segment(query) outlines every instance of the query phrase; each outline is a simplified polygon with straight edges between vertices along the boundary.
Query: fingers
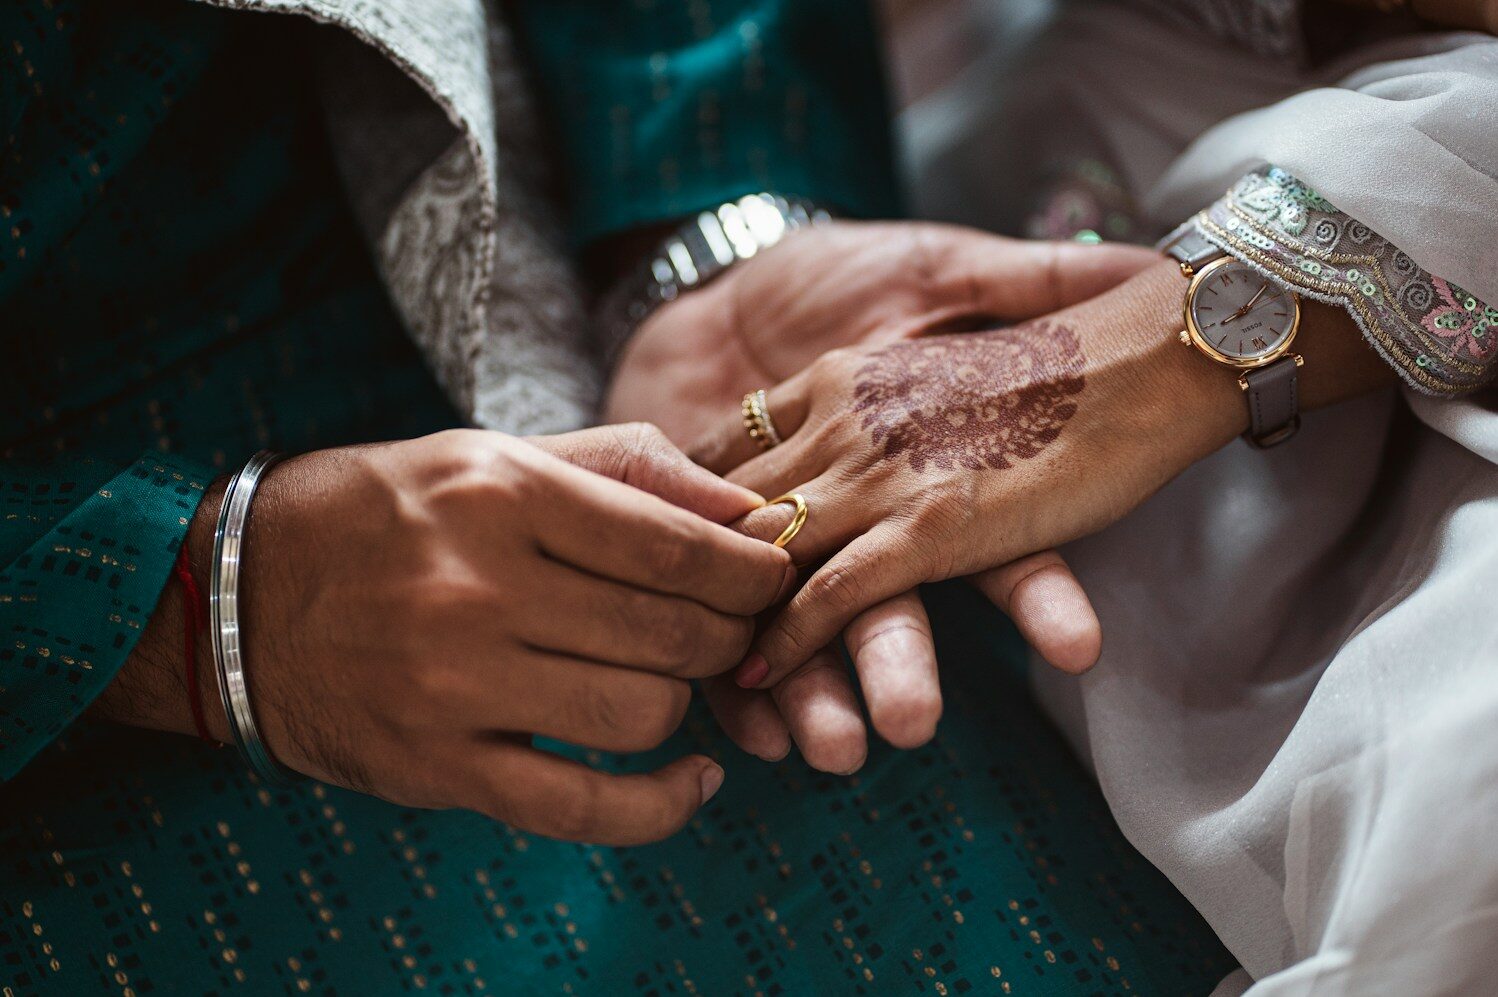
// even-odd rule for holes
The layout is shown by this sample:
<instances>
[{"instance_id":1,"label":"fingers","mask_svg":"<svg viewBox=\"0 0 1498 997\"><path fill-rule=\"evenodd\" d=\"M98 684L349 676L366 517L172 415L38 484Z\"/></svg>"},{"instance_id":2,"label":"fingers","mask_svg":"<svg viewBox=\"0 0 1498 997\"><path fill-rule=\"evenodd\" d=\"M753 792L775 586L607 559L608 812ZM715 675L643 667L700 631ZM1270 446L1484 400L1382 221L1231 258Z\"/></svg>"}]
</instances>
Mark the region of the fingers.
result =
<instances>
[{"instance_id":1,"label":"fingers","mask_svg":"<svg viewBox=\"0 0 1498 997\"><path fill-rule=\"evenodd\" d=\"M658 428L645 422L600 427L532 441L571 463L649 493L683 509L720 524L734 521L763 503L759 495L729 483L690 460Z\"/></svg>"},{"instance_id":2,"label":"fingers","mask_svg":"<svg viewBox=\"0 0 1498 997\"><path fill-rule=\"evenodd\" d=\"M933 737L943 708L935 650L930 624L918 591L908 591L860 613L849 625L843 636L858 675L863 695L874 729L896 748L908 749L921 746Z\"/></svg>"},{"instance_id":3,"label":"fingers","mask_svg":"<svg viewBox=\"0 0 1498 997\"><path fill-rule=\"evenodd\" d=\"M774 762L783 759L789 752L791 745L790 734L771 695L766 691L741 689L728 676L722 675L703 680L702 687L707 702L724 733L744 751L766 761Z\"/></svg>"},{"instance_id":4,"label":"fingers","mask_svg":"<svg viewBox=\"0 0 1498 997\"><path fill-rule=\"evenodd\" d=\"M1085 591L1057 552L1048 550L972 576L973 583L997 606L1010 616L1026 640L1048 663L1065 672L1078 674L1092 667L1100 657L1102 638L1100 623Z\"/></svg>"},{"instance_id":5,"label":"fingers","mask_svg":"<svg viewBox=\"0 0 1498 997\"><path fill-rule=\"evenodd\" d=\"M801 494L807 505L808 515L801 529L784 547L798 566L814 563L830 555L880 521L883 513L868 498L868 480L864 479L862 489L839 469L814 478L787 476L771 494L776 498L782 490ZM748 536L767 542L776 540L794 516L794 506L788 502L768 505L751 513L734 525L734 529ZM787 484L799 480L805 484Z\"/></svg>"},{"instance_id":6,"label":"fingers","mask_svg":"<svg viewBox=\"0 0 1498 997\"><path fill-rule=\"evenodd\" d=\"M556 494L544 494L530 506L537 541L549 556L625 584L689 598L716 610L735 615L752 615L772 604L789 584L792 568L788 554L678 508L654 496L561 463Z\"/></svg>"},{"instance_id":7,"label":"fingers","mask_svg":"<svg viewBox=\"0 0 1498 997\"><path fill-rule=\"evenodd\" d=\"M726 410L717 426L688 450L691 459L713 473L722 475L763 454L773 454L776 448L766 452L749 434L740 411L736 403L731 411ZM805 421L809 403L803 376L799 375L784 383L768 389L766 407L778 435L784 441L794 435Z\"/></svg>"},{"instance_id":8,"label":"fingers","mask_svg":"<svg viewBox=\"0 0 1498 997\"><path fill-rule=\"evenodd\" d=\"M987 234L963 231L937 263L946 281L970 286L968 296L975 310L1009 322L1029 319L1074 305L1103 293L1159 261L1159 255L1148 248L1115 244L1089 245L1080 243L1027 240L997 240Z\"/></svg>"},{"instance_id":9,"label":"fingers","mask_svg":"<svg viewBox=\"0 0 1498 997\"><path fill-rule=\"evenodd\" d=\"M724 771L705 756L693 755L675 761L651 773L636 775L610 775L546 752L507 740L498 740L475 752L480 768L471 781L482 790L467 795L469 807L525 831L556 839L614 846L640 845L664 839L680 830L721 785Z\"/></svg>"},{"instance_id":10,"label":"fingers","mask_svg":"<svg viewBox=\"0 0 1498 997\"><path fill-rule=\"evenodd\" d=\"M734 673L734 680L743 688L769 688L831 643L856 615L869 607L915 587L930 573L920 552L909 545L898 524L884 523L849 543L809 579L756 639L753 650Z\"/></svg>"},{"instance_id":11,"label":"fingers","mask_svg":"<svg viewBox=\"0 0 1498 997\"><path fill-rule=\"evenodd\" d=\"M697 678L721 673L741 661L755 630L752 616L721 613L691 599L653 592L579 572L567 566L545 561L533 569L529 582L559 609L553 612L516 614L502 623L522 640L534 647L614 665L645 669L680 678Z\"/></svg>"},{"instance_id":12,"label":"fingers","mask_svg":"<svg viewBox=\"0 0 1498 997\"><path fill-rule=\"evenodd\" d=\"M459 694L447 698L454 712L466 715L475 729L501 729L538 734L583 747L626 753L652 750L663 743L678 729L690 704L691 688L686 681L636 669L610 667L544 651L519 651L506 668L484 669L477 683L467 682Z\"/></svg>"},{"instance_id":13,"label":"fingers","mask_svg":"<svg viewBox=\"0 0 1498 997\"><path fill-rule=\"evenodd\" d=\"M858 771L867 757L867 736L860 709L846 669L835 651L824 647L772 689L771 693L802 755L810 766L822 771L843 775Z\"/></svg>"}]
</instances>

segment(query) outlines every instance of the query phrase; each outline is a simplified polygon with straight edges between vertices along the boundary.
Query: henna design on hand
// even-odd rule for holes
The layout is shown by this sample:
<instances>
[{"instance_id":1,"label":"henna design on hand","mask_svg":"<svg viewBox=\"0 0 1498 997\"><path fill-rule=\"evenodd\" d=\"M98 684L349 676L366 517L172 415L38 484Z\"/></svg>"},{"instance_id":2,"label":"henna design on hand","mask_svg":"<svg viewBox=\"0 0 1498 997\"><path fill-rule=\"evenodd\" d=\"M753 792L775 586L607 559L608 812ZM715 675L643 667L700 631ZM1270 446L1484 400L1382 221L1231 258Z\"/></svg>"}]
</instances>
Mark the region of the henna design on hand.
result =
<instances>
[{"instance_id":1,"label":"henna design on hand","mask_svg":"<svg viewBox=\"0 0 1498 997\"><path fill-rule=\"evenodd\" d=\"M854 389L855 409L876 445L883 442L882 460L905 455L915 471L922 472L928 462L938 468L1001 469L1012 467L1012 459L1031 459L1059 436L1064 423L1074 415L1078 405L1069 399L1084 391L1085 358L1078 335L1068 325L1039 319L1016 327L906 341L873 353L857 373Z\"/></svg>"}]
</instances>

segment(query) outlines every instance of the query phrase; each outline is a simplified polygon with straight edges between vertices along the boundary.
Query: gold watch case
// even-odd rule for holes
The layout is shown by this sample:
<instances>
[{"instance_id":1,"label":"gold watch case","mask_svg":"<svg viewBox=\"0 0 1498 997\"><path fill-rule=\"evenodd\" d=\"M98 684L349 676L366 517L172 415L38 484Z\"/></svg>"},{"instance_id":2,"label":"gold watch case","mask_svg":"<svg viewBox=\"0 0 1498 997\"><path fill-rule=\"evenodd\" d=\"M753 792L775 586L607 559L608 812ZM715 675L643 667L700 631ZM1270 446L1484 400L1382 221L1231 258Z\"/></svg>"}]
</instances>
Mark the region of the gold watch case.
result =
<instances>
[{"instance_id":1,"label":"gold watch case","mask_svg":"<svg viewBox=\"0 0 1498 997\"><path fill-rule=\"evenodd\" d=\"M1301 315L1300 297L1293 291L1288 292L1293 309L1290 331L1275 348L1263 356L1250 359L1231 356L1220 352L1201 331L1195 318L1192 306L1196 296L1207 279L1220 268L1236 262L1233 257L1223 255L1198 271L1185 262L1181 264L1182 273L1191 280L1185 295L1183 309L1185 329L1180 333L1181 341L1195 347L1214 362L1239 370L1253 370L1270 364L1288 353L1298 331Z\"/></svg>"}]
</instances>

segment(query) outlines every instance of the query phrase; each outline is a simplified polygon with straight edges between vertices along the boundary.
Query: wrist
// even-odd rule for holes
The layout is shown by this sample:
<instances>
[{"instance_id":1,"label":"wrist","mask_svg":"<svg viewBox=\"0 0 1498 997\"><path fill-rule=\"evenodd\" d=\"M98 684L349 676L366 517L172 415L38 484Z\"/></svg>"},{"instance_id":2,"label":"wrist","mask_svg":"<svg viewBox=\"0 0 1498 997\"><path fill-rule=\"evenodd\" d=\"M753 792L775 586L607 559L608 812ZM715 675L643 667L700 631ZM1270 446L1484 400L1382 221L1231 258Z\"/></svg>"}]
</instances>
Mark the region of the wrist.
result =
<instances>
[{"instance_id":1,"label":"wrist","mask_svg":"<svg viewBox=\"0 0 1498 997\"><path fill-rule=\"evenodd\" d=\"M1179 339L1188 285L1175 261L1164 259L1112 293L1109 311L1124 320L1098 324L1098 353L1107 364L1125 369L1132 388L1129 399L1138 415L1129 428L1149 438L1164 441L1182 462L1181 468L1221 448L1249 428L1248 402L1239 382L1239 371L1215 362ZM1395 374L1366 342L1346 308L1303 299L1299 327L1290 351L1304 359L1298 373L1300 409L1308 412L1394 383Z\"/></svg>"},{"instance_id":2,"label":"wrist","mask_svg":"<svg viewBox=\"0 0 1498 997\"><path fill-rule=\"evenodd\" d=\"M1177 263L1164 258L1107 295L1107 320L1091 324L1096 342L1086 344L1088 355L1119 384L1118 423L1131 439L1146 441L1155 452L1171 458L1176 472L1227 444L1248 427L1248 412L1235 373L1178 341L1187 284Z\"/></svg>"},{"instance_id":3,"label":"wrist","mask_svg":"<svg viewBox=\"0 0 1498 997\"><path fill-rule=\"evenodd\" d=\"M186 615L188 605L183 585L174 572L168 579L150 619L124 665L89 710L90 717L144 728L190 735L196 733L186 677L187 659L184 636L188 631ZM228 478L218 478L207 487L183 540L188 553L188 566L206 607L215 525ZM201 707L210 736L222 742L229 736L219 697L210 636L205 620L198 621L194 650Z\"/></svg>"}]
</instances>

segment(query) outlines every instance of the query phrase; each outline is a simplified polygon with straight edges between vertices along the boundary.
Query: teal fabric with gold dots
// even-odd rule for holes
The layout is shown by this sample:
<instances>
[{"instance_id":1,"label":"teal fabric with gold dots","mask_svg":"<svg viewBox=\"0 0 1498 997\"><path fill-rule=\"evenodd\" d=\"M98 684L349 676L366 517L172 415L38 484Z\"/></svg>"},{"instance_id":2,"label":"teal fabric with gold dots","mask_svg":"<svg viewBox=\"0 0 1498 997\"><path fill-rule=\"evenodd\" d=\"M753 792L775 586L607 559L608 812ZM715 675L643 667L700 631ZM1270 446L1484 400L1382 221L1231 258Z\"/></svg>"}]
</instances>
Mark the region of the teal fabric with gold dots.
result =
<instances>
[{"instance_id":1,"label":"teal fabric with gold dots","mask_svg":"<svg viewBox=\"0 0 1498 997\"><path fill-rule=\"evenodd\" d=\"M1232 963L1188 904L1119 835L1098 792L1033 705L1019 671L1019 641L969 590L955 586L932 596L949 706L938 741L915 753L877 748L856 778L825 777L793 759L771 766L738 753L699 707L663 751L644 759L590 758L602 766L649 765L692 748L719 757L728 772L724 789L680 836L645 849L605 849L540 840L470 814L413 811L311 783L271 790L245 776L232 750L75 718L124 660L154 606L204 483L263 445L292 450L420 434L455 420L400 328L342 203L300 55L315 29L288 30L286 18L227 13L169 0L23 0L0 8L0 116L7 128L0 180L0 414L0 775L0 994L606 994L1205 994ZM274 30L275 66L259 58Z\"/></svg>"},{"instance_id":2,"label":"teal fabric with gold dots","mask_svg":"<svg viewBox=\"0 0 1498 997\"><path fill-rule=\"evenodd\" d=\"M813 198L845 215L894 218L900 210L871 4L843 0L513 0L524 47L539 78L538 90L567 174L571 239L580 246L604 235L689 214L761 189Z\"/></svg>"}]
</instances>

